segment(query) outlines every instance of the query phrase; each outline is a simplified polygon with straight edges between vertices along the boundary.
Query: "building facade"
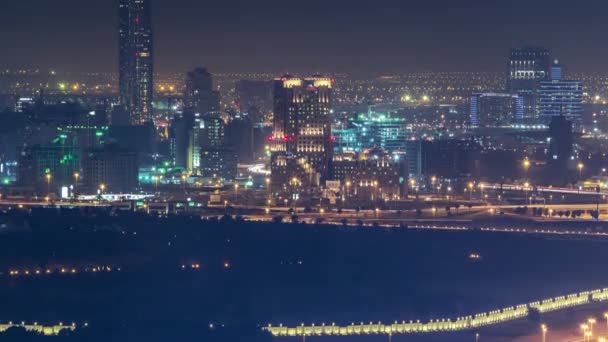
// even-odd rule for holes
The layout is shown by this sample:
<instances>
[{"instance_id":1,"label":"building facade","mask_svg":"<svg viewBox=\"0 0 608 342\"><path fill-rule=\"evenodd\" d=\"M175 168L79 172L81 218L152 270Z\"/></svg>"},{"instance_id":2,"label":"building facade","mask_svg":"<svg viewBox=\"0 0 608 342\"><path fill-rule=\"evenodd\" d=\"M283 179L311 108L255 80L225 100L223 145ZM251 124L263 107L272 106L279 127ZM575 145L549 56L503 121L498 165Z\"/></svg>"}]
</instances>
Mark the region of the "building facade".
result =
<instances>
[{"instance_id":1,"label":"building facade","mask_svg":"<svg viewBox=\"0 0 608 342\"><path fill-rule=\"evenodd\" d=\"M134 190L138 185L138 171L137 156L135 152L115 145L107 145L101 148L90 150L83 162L83 168L84 174L82 179L85 189L90 191L94 191L101 188L102 184L105 192L110 193L125 193Z\"/></svg>"},{"instance_id":2,"label":"building facade","mask_svg":"<svg viewBox=\"0 0 608 342\"><path fill-rule=\"evenodd\" d=\"M331 107L331 95L332 81L328 78L323 77L299 78L286 75L274 81L274 118L273 135L269 138L272 153L280 153L284 155L292 155L297 159L306 159L306 163L314 173L318 174L322 183L329 177L331 159L333 154L330 113Z\"/></svg>"},{"instance_id":3,"label":"building facade","mask_svg":"<svg viewBox=\"0 0 608 342\"><path fill-rule=\"evenodd\" d=\"M389 154L378 148L374 148L356 154L352 153L335 155L333 160L334 174L334 179L340 181L342 198L345 204L361 204L403 199L407 196L408 176L407 159Z\"/></svg>"},{"instance_id":4,"label":"building facade","mask_svg":"<svg viewBox=\"0 0 608 342\"><path fill-rule=\"evenodd\" d=\"M470 103L470 122L472 127L497 127L514 123L523 119L524 115L524 101L522 96L516 94L500 93L475 93L471 96Z\"/></svg>"}]
</instances>

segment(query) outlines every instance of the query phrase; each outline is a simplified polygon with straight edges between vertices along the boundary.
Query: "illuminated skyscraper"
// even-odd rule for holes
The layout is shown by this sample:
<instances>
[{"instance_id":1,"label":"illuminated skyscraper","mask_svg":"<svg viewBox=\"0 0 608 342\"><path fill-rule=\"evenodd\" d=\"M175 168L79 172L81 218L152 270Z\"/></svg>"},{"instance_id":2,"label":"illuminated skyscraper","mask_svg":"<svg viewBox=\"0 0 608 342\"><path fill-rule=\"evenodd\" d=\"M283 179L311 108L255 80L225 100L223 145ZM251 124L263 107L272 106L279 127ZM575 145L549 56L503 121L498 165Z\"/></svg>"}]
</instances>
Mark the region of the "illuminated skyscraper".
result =
<instances>
[{"instance_id":1,"label":"illuminated skyscraper","mask_svg":"<svg viewBox=\"0 0 608 342\"><path fill-rule=\"evenodd\" d=\"M539 117L538 98L538 92L539 83L549 79L550 59L550 55L548 49L537 47L512 48L508 66L507 79L507 92L522 96L524 104L524 119L535 119Z\"/></svg>"},{"instance_id":2,"label":"illuminated skyscraper","mask_svg":"<svg viewBox=\"0 0 608 342\"><path fill-rule=\"evenodd\" d=\"M141 125L151 120L153 92L153 34L152 30L150 0L119 0L119 92L120 102L130 114L131 124L136 125Z\"/></svg>"},{"instance_id":3,"label":"illuminated skyscraper","mask_svg":"<svg viewBox=\"0 0 608 342\"><path fill-rule=\"evenodd\" d=\"M187 73L185 80L184 107L185 112L191 114L194 118L193 125L190 135L190 141L188 149L188 169L194 173L199 173L203 165L201 163L201 155L205 150L219 148L224 145L225 122L220 118L220 99L219 92L213 90L213 75L205 68L197 68ZM211 157L210 161L216 161L221 159Z\"/></svg>"},{"instance_id":4,"label":"illuminated skyscraper","mask_svg":"<svg viewBox=\"0 0 608 342\"><path fill-rule=\"evenodd\" d=\"M301 165L311 169L308 173L313 173L323 182L328 176L330 163L333 155L330 114L332 81L328 78L323 77L297 78L286 75L274 81L274 129L273 134L270 138L273 152L293 155L308 160Z\"/></svg>"}]
</instances>

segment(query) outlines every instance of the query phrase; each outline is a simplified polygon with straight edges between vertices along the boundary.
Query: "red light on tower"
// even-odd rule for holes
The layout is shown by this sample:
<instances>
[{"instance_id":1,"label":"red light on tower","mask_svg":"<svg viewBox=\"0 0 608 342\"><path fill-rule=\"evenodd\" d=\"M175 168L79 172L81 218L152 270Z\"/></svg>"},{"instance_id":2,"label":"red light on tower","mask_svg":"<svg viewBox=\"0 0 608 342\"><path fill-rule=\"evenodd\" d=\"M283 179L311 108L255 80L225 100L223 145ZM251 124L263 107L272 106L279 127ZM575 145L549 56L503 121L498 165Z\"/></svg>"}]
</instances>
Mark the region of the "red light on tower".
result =
<instances>
[{"instance_id":1,"label":"red light on tower","mask_svg":"<svg viewBox=\"0 0 608 342\"><path fill-rule=\"evenodd\" d=\"M335 136L331 136L330 139L333 143L334 142L336 141L336 137Z\"/></svg>"},{"instance_id":2,"label":"red light on tower","mask_svg":"<svg viewBox=\"0 0 608 342\"><path fill-rule=\"evenodd\" d=\"M268 141L271 142L272 142L274 138L273 137L272 135L269 135L267 138Z\"/></svg>"},{"instance_id":3,"label":"red light on tower","mask_svg":"<svg viewBox=\"0 0 608 342\"><path fill-rule=\"evenodd\" d=\"M284 141L289 141L289 135L285 135L284 137Z\"/></svg>"}]
</instances>

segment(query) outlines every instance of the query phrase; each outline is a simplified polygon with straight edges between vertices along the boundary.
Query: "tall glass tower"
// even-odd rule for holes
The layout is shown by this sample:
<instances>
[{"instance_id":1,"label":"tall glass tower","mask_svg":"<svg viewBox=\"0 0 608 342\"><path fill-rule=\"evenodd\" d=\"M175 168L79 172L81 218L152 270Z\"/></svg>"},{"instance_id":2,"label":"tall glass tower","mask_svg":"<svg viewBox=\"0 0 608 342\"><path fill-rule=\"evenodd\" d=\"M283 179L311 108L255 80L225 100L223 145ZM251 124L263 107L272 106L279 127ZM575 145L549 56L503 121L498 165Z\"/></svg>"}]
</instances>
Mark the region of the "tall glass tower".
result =
<instances>
[{"instance_id":1,"label":"tall glass tower","mask_svg":"<svg viewBox=\"0 0 608 342\"><path fill-rule=\"evenodd\" d=\"M130 114L131 124L136 125L141 125L151 120L152 111L153 85L153 33L151 19L151 0L119 0L119 92L120 102Z\"/></svg>"}]
</instances>

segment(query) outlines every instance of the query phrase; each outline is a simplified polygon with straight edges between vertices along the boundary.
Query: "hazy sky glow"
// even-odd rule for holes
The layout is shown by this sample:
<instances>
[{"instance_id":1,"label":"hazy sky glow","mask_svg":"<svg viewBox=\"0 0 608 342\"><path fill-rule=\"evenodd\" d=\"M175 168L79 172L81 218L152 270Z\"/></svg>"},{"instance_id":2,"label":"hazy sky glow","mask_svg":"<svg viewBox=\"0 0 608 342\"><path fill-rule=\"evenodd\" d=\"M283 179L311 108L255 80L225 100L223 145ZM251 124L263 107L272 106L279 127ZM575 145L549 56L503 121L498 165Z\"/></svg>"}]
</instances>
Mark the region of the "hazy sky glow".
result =
<instances>
[{"instance_id":1,"label":"hazy sky glow","mask_svg":"<svg viewBox=\"0 0 608 342\"><path fill-rule=\"evenodd\" d=\"M341 71L357 73L415 71L503 71L509 47L526 44L543 45L550 49L572 70L608 72L608 21L605 17L608 7L608 2L601 0L564 1L516 0L501 2L485 0L365 1L328 0L286 1L269 0L249 1L154 0L154 19L157 70L161 72L178 71L197 65L205 65L216 71ZM0 67L30 66L53 67L67 71L113 71L116 67L117 44L115 0L2 0L0 4L0 40L2 44Z\"/></svg>"}]
</instances>

